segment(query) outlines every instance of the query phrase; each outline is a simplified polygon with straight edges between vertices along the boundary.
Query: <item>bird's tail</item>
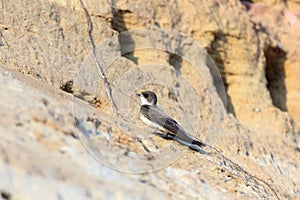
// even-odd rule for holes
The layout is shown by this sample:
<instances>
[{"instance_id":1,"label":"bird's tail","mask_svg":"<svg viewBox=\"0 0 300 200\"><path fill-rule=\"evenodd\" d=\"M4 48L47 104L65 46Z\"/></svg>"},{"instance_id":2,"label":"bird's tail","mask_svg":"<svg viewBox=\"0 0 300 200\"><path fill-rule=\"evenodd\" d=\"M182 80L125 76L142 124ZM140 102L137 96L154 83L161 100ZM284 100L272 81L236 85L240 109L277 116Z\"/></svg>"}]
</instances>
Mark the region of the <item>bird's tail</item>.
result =
<instances>
[{"instance_id":1,"label":"bird's tail","mask_svg":"<svg viewBox=\"0 0 300 200\"><path fill-rule=\"evenodd\" d=\"M192 136L191 136L187 133L181 128L176 134L175 138L183 141L188 143L192 145L196 145L200 147L204 147L207 145L199 139Z\"/></svg>"}]
</instances>

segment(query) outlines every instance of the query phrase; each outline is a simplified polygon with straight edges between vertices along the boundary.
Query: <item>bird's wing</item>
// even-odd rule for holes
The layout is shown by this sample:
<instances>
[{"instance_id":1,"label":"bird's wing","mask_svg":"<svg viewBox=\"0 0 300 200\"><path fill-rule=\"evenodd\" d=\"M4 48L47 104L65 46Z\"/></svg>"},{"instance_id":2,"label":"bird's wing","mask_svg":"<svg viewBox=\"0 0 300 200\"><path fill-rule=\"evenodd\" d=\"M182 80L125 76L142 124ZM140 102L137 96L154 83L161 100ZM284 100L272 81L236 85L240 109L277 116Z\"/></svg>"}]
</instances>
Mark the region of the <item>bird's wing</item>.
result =
<instances>
[{"instance_id":1,"label":"bird's wing","mask_svg":"<svg viewBox=\"0 0 300 200\"><path fill-rule=\"evenodd\" d=\"M141 105L141 111L147 119L163 127L172 133L177 133L180 127L178 123L173 119L167 115L161 110L156 106L152 105L151 106L147 105L143 105L142 107Z\"/></svg>"},{"instance_id":2,"label":"bird's wing","mask_svg":"<svg viewBox=\"0 0 300 200\"><path fill-rule=\"evenodd\" d=\"M141 111L144 115L146 118L155 123L158 124L166 129L178 139L182 140L189 143L194 143L200 146L200 142L198 143L198 141L196 140L185 131L177 122L166 114L156 106L152 105L151 106L147 105L143 105L142 107L141 105Z\"/></svg>"}]
</instances>

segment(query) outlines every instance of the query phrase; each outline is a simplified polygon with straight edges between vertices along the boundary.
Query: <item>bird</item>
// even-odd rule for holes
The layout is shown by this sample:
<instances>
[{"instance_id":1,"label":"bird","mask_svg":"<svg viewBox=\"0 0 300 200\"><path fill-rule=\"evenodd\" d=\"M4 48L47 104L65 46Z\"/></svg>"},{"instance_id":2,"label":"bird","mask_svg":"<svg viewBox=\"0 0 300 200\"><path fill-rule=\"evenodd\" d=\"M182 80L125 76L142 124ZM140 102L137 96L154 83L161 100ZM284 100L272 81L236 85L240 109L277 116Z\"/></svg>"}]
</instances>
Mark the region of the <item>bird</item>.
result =
<instances>
[{"instance_id":1,"label":"bird","mask_svg":"<svg viewBox=\"0 0 300 200\"><path fill-rule=\"evenodd\" d=\"M135 95L140 97L141 101L141 105L139 115L140 119L147 125L164 133L166 133L166 139L172 139L182 144L191 148L191 149L198 150L198 148L207 146L203 142L198 139L196 139L187 133L177 122L177 121L172 118L161 110L157 105L157 97L155 93L151 91L144 91Z\"/></svg>"}]
</instances>

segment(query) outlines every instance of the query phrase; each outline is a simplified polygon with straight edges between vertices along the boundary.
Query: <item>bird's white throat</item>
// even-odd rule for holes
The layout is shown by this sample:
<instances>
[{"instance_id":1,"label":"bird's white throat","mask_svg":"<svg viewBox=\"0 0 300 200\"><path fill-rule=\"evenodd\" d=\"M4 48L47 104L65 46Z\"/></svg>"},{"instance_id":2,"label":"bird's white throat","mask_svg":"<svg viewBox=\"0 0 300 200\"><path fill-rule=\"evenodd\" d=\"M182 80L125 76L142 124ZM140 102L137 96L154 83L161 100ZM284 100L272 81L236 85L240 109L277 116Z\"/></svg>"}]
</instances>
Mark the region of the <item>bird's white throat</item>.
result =
<instances>
[{"instance_id":1,"label":"bird's white throat","mask_svg":"<svg viewBox=\"0 0 300 200\"><path fill-rule=\"evenodd\" d=\"M152 102L148 102L148 100L142 96L140 97L141 99L141 105L153 105L153 103Z\"/></svg>"}]
</instances>

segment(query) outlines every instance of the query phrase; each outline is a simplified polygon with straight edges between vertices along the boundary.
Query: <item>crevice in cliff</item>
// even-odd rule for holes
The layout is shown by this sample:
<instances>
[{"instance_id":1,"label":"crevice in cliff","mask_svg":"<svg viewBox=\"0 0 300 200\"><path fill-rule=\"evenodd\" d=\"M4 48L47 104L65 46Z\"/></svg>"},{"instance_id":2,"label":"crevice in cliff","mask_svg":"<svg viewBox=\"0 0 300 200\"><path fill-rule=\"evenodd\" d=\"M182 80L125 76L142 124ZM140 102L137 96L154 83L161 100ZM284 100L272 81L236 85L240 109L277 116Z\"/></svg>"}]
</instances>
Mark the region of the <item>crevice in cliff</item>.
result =
<instances>
[{"instance_id":1,"label":"crevice in cliff","mask_svg":"<svg viewBox=\"0 0 300 200\"><path fill-rule=\"evenodd\" d=\"M73 80L69 80L64 83L61 84L60 87L61 90L71 94L75 97L87 102L92 106L97 109L99 109L103 103L99 98L100 97L95 96L95 95L88 92L75 85Z\"/></svg>"},{"instance_id":2,"label":"crevice in cliff","mask_svg":"<svg viewBox=\"0 0 300 200\"><path fill-rule=\"evenodd\" d=\"M83 1L81 0L80 1L80 3L85 15L87 21L88 31L88 37L91 44L92 51L92 55L96 64L97 68L99 69L100 75L102 79L105 86L105 90L108 98L109 98L112 110L113 110L114 113L118 112L116 107L115 102L112 96L112 92L110 83L107 78L98 58L96 55L96 47L93 36L93 31L94 27L91 16Z\"/></svg>"},{"instance_id":3,"label":"crevice in cliff","mask_svg":"<svg viewBox=\"0 0 300 200\"><path fill-rule=\"evenodd\" d=\"M223 100L224 104L225 107L228 112L233 114L235 117L235 112L234 107L232 103L230 95L228 93L229 84L228 84L226 75L225 70L225 66L224 59L221 54L223 46L222 45L222 41L226 41L227 40L225 35L220 33L214 32L212 32L214 36L214 40L212 41L210 46L207 48L206 49L208 53L211 57L218 68L220 74L223 81L224 87L225 87L226 99L222 99L224 98L223 95L219 94L220 98Z\"/></svg>"},{"instance_id":4,"label":"crevice in cliff","mask_svg":"<svg viewBox=\"0 0 300 200\"><path fill-rule=\"evenodd\" d=\"M74 84L73 80L68 80L70 81L67 81L64 83L60 85L60 89L68 93L69 93L73 94L74 90L73 91Z\"/></svg>"},{"instance_id":5,"label":"crevice in cliff","mask_svg":"<svg viewBox=\"0 0 300 200\"><path fill-rule=\"evenodd\" d=\"M284 65L286 58L286 53L284 50L277 46L276 47L268 46L264 51L264 52L266 59L266 71L265 73L267 81L267 87L270 93L272 99L273 105L282 110L283 111L287 111L286 100L287 90L286 92L285 77Z\"/></svg>"}]
</instances>

